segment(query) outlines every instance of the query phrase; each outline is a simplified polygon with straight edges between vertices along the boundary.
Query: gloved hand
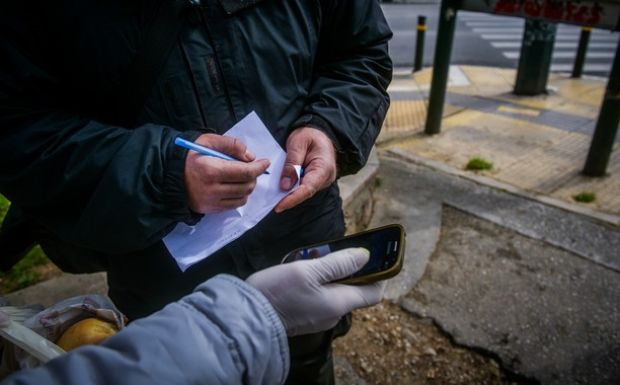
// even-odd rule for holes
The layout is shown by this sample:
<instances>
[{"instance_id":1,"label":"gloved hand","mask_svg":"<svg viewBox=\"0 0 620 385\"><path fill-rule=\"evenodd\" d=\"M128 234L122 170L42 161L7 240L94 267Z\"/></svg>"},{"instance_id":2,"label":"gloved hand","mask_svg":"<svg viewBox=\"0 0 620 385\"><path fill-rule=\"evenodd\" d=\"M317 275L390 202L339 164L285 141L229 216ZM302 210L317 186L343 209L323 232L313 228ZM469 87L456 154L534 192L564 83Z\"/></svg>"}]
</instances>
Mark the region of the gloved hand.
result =
<instances>
[{"instance_id":1,"label":"gloved hand","mask_svg":"<svg viewBox=\"0 0 620 385\"><path fill-rule=\"evenodd\" d=\"M258 289L268 299L279 315L289 336L318 332L334 327L341 317L354 309L374 305L381 300L385 284L379 283L362 286L356 286L329 282L347 277L360 269L369 261L369 251L362 248L350 248L329 254L321 258L279 265L254 273L245 281Z\"/></svg>"}]
</instances>

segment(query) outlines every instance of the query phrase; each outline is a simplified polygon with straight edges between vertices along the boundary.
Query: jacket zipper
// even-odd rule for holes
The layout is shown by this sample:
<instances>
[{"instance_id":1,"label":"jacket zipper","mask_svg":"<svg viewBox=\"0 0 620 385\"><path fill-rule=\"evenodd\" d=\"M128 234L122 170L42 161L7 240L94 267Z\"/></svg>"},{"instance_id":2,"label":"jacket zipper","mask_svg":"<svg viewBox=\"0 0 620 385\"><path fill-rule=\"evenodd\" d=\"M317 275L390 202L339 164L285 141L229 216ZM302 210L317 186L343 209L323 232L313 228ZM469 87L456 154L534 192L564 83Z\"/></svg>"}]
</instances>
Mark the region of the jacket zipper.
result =
<instances>
[{"instance_id":1,"label":"jacket zipper","mask_svg":"<svg viewBox=\"0 0 620 385\"><path fill-rule=\"evenodd\" d=\"M229 111L230 114L234 122L238 122L233 106L228 89L229 88L224 77L222 76L223 72L219 58L218 51L207 22L203 12L204 12L204 7L199 10L201 20L206 32L207 37L213 49L213 57L215 62L215 66L211 65L207 65L207 69L212 79L217 83L213 86L219 87L223 85L224 94Z\"/></svg>"},{"instance_id":2,"label":"jacket zipper","mask_svg":"<svg viewBox=\"0 0 620 385\"><path fill-rule=\"evenodd\" d=\"M191 81L194 92L194 94L200 114L204 129L208 128L206 118L204 113L202 101L199 92L197 83L194 72L192 69L190 60L186 50L182 42L179 43L182 54L182 56L190 76Z\"/></svg>"}]
</instances>

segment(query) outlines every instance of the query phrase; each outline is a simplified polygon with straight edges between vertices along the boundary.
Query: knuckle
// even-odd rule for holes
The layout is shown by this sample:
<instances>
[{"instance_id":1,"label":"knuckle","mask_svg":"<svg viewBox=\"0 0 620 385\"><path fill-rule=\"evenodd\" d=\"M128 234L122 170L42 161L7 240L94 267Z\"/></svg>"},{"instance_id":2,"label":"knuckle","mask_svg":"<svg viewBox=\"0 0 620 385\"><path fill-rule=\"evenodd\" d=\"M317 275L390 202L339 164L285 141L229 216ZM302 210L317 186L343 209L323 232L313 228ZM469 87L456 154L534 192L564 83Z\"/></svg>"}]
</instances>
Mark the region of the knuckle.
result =
<instances>
[{"instance_id":1,"label":"knuckle","mask_svg":"<svg viewBox=\"0 0 620 385\"><path fill-rule=\"evenodd\" d=\"M242 173L242 176L245 181L250 181L254 179L255 177L253 170L250 168L245 168Z\"/></svg>"},{"instance_id":2,"label":"knuckle","mask_svg":"<svg viewBox=\"0 0 620 385\"><path fill-rule=\"evenodd\" d=\"M248 195L250 195L253 191L255 187L255 183L251 183L246 186L245 194Z\"/></svg>"},{"instance_id":3,"label":"knuckle","mask_svg":"<svg viewBox=\"0 0 620 385\"><path fill-rule=\"evenodd\" d=\"M233 138L233 148L237 151L242 153L245 152L246 148L246 145L238 138Z\"/></svg>"}]
</instances>

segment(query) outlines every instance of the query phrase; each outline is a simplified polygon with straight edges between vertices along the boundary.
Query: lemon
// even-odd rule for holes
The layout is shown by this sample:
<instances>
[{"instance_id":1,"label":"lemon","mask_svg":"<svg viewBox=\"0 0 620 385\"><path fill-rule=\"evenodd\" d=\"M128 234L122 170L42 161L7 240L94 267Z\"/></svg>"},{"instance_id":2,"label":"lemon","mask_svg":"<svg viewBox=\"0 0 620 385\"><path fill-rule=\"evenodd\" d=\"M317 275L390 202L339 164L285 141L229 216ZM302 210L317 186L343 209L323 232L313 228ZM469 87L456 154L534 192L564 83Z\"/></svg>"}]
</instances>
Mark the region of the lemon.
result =
<instances>
[{"instance_id":1,"label":"lemon","mask_svg":"<svg viewBox=\"0 0 620 385\"><path fill-rule=\"evenodd\" d=\"M57 342L57 345L66 351L68 351L87 344L97 344L118 332L118 328L114 324L95 318L87 318L74 324L65 331Z\"/></svg>"}]
</instances>

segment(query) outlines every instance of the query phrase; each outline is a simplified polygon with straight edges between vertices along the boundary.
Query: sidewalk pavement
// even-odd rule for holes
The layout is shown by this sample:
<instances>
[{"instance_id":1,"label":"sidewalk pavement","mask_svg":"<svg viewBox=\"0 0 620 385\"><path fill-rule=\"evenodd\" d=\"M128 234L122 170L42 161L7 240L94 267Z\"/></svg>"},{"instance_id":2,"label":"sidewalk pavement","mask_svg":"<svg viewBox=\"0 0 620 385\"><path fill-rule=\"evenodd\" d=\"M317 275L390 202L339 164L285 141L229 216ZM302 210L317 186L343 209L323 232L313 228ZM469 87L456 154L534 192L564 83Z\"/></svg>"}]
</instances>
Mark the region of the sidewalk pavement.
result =
<instances>
[{"instance_id":1,"label":"sidewalk pavement","mask_svg":"<svg viewBox=\"0 0 620 385\"><path fill-rule=\"evenodd\" d=\"M618 136L608 167L608 177L594 178L581 175L606 85L606 79L574 79L562 74L551 74L549 82L549 94L535 97L519 97L511 93L516 74L515 70L472 66L452 66L441 135L427 136L423 133L432 69L425 69L412 76L409 70L397 72L389 90L393 100L390 112L379 140L381 147L387 147L445 164L456 169L462 169L472 157L479 157L491 162L494 169L477 174L515 187L527 193L547 198L548 202L568 209L595 215L612 223L620 224L620 153ZM595 202L579 205L572 197L583 192L595 192Z\"/></svg>"}]
</instances>

